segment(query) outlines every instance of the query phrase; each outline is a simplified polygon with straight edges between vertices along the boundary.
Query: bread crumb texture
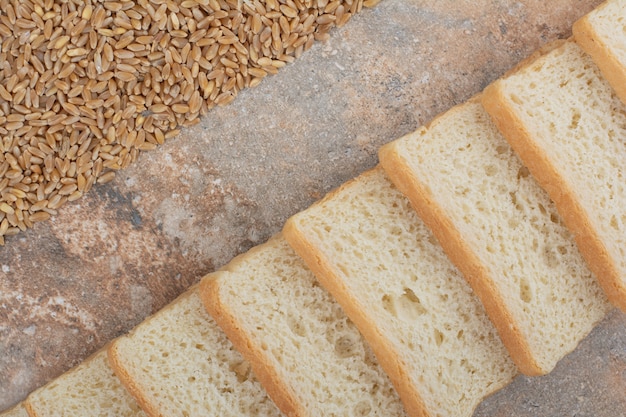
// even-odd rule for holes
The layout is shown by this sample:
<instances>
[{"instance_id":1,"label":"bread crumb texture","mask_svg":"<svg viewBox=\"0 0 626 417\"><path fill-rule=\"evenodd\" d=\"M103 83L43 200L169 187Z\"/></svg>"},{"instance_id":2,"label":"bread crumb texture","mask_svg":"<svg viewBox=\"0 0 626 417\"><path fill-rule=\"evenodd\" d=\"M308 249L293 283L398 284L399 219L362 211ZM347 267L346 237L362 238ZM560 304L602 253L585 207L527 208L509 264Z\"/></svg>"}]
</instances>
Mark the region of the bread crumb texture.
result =
<instances>
[{"instance_id":1,"label":"bread crumb texture","mask_svg":"<svg viewBox=\"0 0 626 417\"><path fill-rule=\"evenodd\" d=\"M622 0L617 1L606 1L583 17L593 29L593 36L599 41L610 49L616 59L626 68L626 39L623 35L626 30L626 9Z\"/></svg>"},{"instance_id":2,"label":"bread crumb texture","mask_svg":"<svg viewBox=\"0 0 626 417\"><path fill-rule=\"evenodd\" d=\"M404 410L396 392L366 342L335 300L319 284L316 278L280 235L226 266L230 273L219 285L220 299L236 318L246 336L263 351L269 366L276 368L286 386L296 393L297 400L309 416L404 416Z\"/></svg>"},{"instance_id":3,"label":"bread crumb texture","mask_svg":"<svg viewBox=\"0 0 626 417\"><path fill-rule=\"evenodd\" d=\"M224 416L271 416L276 417L281 415L252 373L249 365L236 350L204 309L195 285L170 305L138 326L129 336L120 338L113 346L120 372L128 374L128 381L136 388L137 394L150 410L157 410L160 415L183 416L219 415Z\"/></svg>"},{"instance_id":4,"label":"bread crumb texture","mask_svg":"<svg viewBox=\"0 0 626 417\"><path fill-rule=\"evenodd\" d=\"M585 213L620 269L626 275L626 183L623 176L626 166L626 106L621 103L590 58L575 43L570 42L542 59L517 76L513 76L506 80L506 89L508 98L525 125L531 127L533 139L538 142L548 157L556 166L584 209Z\"/></svg>"},{"instance_id":5,"label":"bread crumb texture","mask_svg":"<svg viewBox=\"0 0 626 417\"><path fill-rule=\"evenodd\" d=\"M388 374L398 376L398 371L408 379L409 392L400 392L401 397L421 397L429 416L468 416L483 397L510 382L516 371L482 306L470 288L444 254L432 235L415 213L407 200L391 183L380 167L376 168L344 186L336 192L291 219L296 229L312 244L314 253L307 255L323 257L330 265L335 275L326 279L340 281L350 299L365 307L362 312L380 339L376 343L389 345L400 369L387 369ZM401 381L405 390L408 383Z\"/></svg>"},{"instance_id":6,"label":"bread crumb texture","mask_svg":"<svg viewBox=\"0 0 626 417\"><path fill-rule=\"evenodd\" d=\"M31 394L26 400L26 405L31 415L44 417L83 417L87 415L94 415L116 417L146 416L135 401L125 389L109 365L106 350L102 349L79 365Z\"/></svg>"},{"instance_id":7,"label":"bread crumb texture","mask_svg":"<svg viewBox=\"0 0 626 417\"><path fill-rule=\"evenodd\" d=\"M608 310L609 306L597 281L584 262L569 231L563 224L554 204L532 176L490 120L489 116L478 101L471 101L441 116L430 126L397 141L396 152L410 166L411 174L421 183L455 227L485 268L485 276L478 278L486 281L503 300L505 308L522 331L520 336L529 347L531 354L545 374L549 372L563 356L573 350Z\"/></svg>"}]
</instances>

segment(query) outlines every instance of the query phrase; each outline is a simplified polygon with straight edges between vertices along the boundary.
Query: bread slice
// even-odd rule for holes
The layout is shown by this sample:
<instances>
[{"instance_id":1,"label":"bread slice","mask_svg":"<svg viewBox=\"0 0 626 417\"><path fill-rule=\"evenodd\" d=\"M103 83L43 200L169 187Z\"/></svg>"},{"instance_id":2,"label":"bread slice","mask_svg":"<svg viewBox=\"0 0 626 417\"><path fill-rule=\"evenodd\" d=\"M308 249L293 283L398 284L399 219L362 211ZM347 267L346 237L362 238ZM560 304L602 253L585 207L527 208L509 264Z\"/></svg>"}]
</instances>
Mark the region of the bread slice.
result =
<instances>
[{"instance_id":1,"label":"bread slice","mask_svg":"<svg viewBox=\"0 0 626 417\"><path fill-rule=\"evenodd\" d=\"M287 220L283 233L290 244L305 261L320 281L338 301L372 347L381 365L391 378L410 416L469 416L482 398L507 384L515 376L516 370L477 297L443 252L425 225L418 219L409 202L392 184L379 166L342 186L317 203Z\"/></svg>"},{"instance_id":2,"label":"bread slice","mask_svg":"<svg viewBox=\"0 0 626 417\"><path fill-rule=\"evenodd\" d=\"M608 311L609 305L597 281L584 262L571 235L562 222L550 198L531 176L492 122L479 101L473 99L442 114L428 126L384 146L380 151L381 163L392 180L411 201L420 216L431 229L452 261L464 275L480 298L520 371L529 375L546 374L589 333Z\"/></svg>"},{"instance_id":3,"label":"bread slice","mask_svg":"<svg viewBox=\"0 0 626 417\"><path fill-rule=\"evenodd\" d=\"M21 402L11 408L0 413L0 417L29 417L25 406L23 402Z\"/></svg>"},{"instance_id":4,"label":"bread slice","mask_svg":"<svg viewBox=\"0 0 626 417\"><path fill-rule=\"evenodd\" d=\"M127 335L119 338L109 347L109 357L113 368L120 379L149 416L271 416L275 417L281 415L252 373L249 365L234 348L225 335L204 309L196 284L167 306L140 324Z\"/></svg>"},{"instance_id":5,"label":"bread slice","mask_svg":"<svg viewBox=\"0 0 626 417\"><path fill-rule=\"evenodd\" d=\"M280 234L234 259L224 269L204 278L200 287L200 293L206 307L236 347L246 358L271 397L285 415L330 417L359 416L404 416L405 412L396 392L365 341L334 299L323 289L310 271Z\"/></svg>"},{"instance_id":6,"label":"bread slice","mask_svg":"<svg viewBox=\"0 0 626 417\"><path fill-rule=\"evenodd\" d=\"M606 79L612 86L622 101L626 103L626 38L624 34L626 30L626 3L622 0L608 0L574 23L573 28L573 34L576 41L592 58Z\"/></svg>"},{"instance_id":7,"label":"bread slice","mask_svg":"<svg viewBox=\"0 0 626 417\"><path fill-rule=\"evenodd\" d=\"M31 393L24 402L26 408L30 417L83 417L87 416L118 417L145 416L143 411L125 389L110 367L108 362L106 348L102 348L71 370L53 380L46 385Z\"/></svg>"},{"instance_id":8,"label":"bread slice","mask_svg":"<svg viewBox=\"0 0 626 417\"><path fill-rule=\"evenodd\" d=\"M539 183L550 195L565 223L572 232L581 252L612 303L626 311L626 189L626 106L621 102L590 57L574 41L568 41L508 77L499 80L485 89L482 102L504 136Z\"/></svg>"}]
</instances>

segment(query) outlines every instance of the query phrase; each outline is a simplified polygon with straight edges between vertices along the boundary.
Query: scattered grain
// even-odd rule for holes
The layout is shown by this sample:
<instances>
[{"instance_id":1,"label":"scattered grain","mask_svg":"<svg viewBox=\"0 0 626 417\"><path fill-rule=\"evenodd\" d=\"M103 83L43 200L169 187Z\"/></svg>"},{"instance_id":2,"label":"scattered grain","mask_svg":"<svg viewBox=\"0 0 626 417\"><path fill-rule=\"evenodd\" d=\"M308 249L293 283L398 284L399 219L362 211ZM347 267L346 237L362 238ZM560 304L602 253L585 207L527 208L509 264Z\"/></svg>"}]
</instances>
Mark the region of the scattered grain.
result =
<instances>
[{"instance_id":1,"label":"scattered grain","mask_svg":"<svg viewBox=\"0 0 626 417\"><path fill-rule=\"evenodd\" d=\"M198 117L217 105L221 106L231 103L243 88L257 86L263 78L296 59L317 40L326 40L331 27L344 25L364 5L374 5L378 0L171 0L58 2L50 0L0 0L4 16L0 21L0 178L0 246L5 238L53 216L64 203L81 198L95 183L103 184L113 180L116 171L135 162L140 151L151 150L179 133L179 129L200 122Z\"/></svg>"}]
</instances>

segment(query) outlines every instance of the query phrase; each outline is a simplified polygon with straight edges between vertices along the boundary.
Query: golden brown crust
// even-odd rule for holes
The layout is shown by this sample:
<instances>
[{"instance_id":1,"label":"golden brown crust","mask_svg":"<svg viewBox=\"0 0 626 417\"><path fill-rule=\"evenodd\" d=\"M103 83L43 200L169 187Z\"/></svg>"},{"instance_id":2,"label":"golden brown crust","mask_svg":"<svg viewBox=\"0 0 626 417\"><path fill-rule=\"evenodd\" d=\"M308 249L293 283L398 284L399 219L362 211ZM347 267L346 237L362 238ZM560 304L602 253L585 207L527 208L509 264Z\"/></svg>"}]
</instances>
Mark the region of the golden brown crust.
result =
<instances>
[{"instance_id":1,"label":"golden brown crust","mask_svg":"<svg viewBox=\"0 0 626 417\"><path fill-rule=\"evenodd\" d=\"M158 410L153 404L146 400L145 395L141 387L137 385L133 378L129 375L124 366L122 358L117 349L117 343L120 338L110 344L107 350L109 364L120 381L129 394L133 397L141 409L150 417L160 417L162 416Z\"/></svg>"},{"instance_id":2,"label":"golden brown crust","mask_svg":"<svg viewBox=\"0 0 626 417\"><path fill-rule=\"evenodd\" d=\"M531 135L513 109L505 104L506 100L499 80L486 88L482 97L482 103L501 133L526 166L542 188L546 191L554 203L566 226L572 233L581 254L596 277L608 298L612 303L626 312L626 289L616 266L607 249L592 226L575 194L549 158L533 140Z\"/></svg>"},{"instance_id":3,"label":"golden brown crust","mask_svg":"<svg viewBox=\"0 0 626 417\"><path fill-rule=\"evenodd\" d=\"M559 47L565 43L570 41L572 39L557 39L540 46L528 56L519 62L514 66L504 73L501 78L505 78L515 73L536 61L540 57ZM482 94L480 93L473 97L473 99L478 97Z\"/></svg>"},{"instance_id":4,"label":"golden brown crust","mask_svg":"<svg viewBox=\"0 0 626 417\"><path fill-rule=\"evenodd\" d=\"M31 417L39 417L39 416L36 411L32 406L28 400L27 398L24 402L24 406L27 412L27 414Z\"/></svg>"},{"instance_id":5,"label":"golden brown crust","mask_svg":"<svg viewBox=\"0 0 626 417\"><path fill-rule=\"evenodd\" d=\"M575 41L585 52L591 56L593 61L598 67L603 75L611 85L622 102L626 103L626 67L621 63L608 45L602 41L602 37L598 37L588 14L583 17L574 23L572 29ZM604 6L598 6L599 9Z\"/></svg>"},{"instance_id":6,"label":"golden brown crust","mask_svg":"<svg viewBox=\"0 0 626 417\"><path fill-rule=\"evenodd\" d=\"M399 395L408 415L416 417L430 417L417 389L407 373L405 364L401 363L399 354L389 342L379 331L378 327L367 313L369 309L362 305L351 293L340 277L341 273L332 266L332 262L322 254L315 250L315 238L311 236L305 236L291 217L285 224L283 231L283 235L294 251L300 256L322 285L337 301L347 315L361 333L372 349L382 369L386 372ZM351 184L352 180L327 195L321 202L332 197ZM375 170L371 170L361 175L372 175Z\"/></svg>"},{"instance_id":7,"label":"golden brown crust","mask_svg":"<svg viewBox=\"0 0 626 417\"><path fill-rule=\"evenodd\" d=\"M511 314L486 266L481 262L450 219L445 215L445 211L436 203L430 190L415 177L404 159L398 154L393 142L382 147L379 152L379 159L387 174L396 186L409 200L421 219L427 225L441 245L444 251L453 264L458 268L481 301L487 314L497 330L513 361L521 372L527 375L539 375L545 373L535 361L529 347L521 333L519 326ZM436 118L431 125L437 123Z\"/></svg>"},{"instance_id":8,"label":"golden brown crust","mask_svg":"<svg viewBox=\"0 0 626 417\"><path fill-rule=\"evenodd\" d=\"M253 372L277 407L288 417L307 416L306 411L293 392L290 386L285 384L285 380L280 376L275 367L271 365L271 361L261 347L255 344L253 340L248 337L237 319L237 315L230 311L227 305L222 302L220 295L220 283L222 279L228 279L225 272L218 271L203 278L199 287L200 297L205 308L235 347L249 363Z\"/></svg>"}]
</instances>

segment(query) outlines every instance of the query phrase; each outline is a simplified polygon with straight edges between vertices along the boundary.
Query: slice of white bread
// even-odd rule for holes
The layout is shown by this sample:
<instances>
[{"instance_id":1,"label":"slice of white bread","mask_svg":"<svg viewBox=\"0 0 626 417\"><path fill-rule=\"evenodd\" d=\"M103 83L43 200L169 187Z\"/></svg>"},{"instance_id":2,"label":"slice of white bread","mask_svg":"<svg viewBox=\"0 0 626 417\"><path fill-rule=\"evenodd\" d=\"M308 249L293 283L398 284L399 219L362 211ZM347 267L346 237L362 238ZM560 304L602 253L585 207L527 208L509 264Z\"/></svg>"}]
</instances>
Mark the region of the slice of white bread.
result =
<instances>
[{"instance_id":1,"label":"slice of white bread","mask_svg":"<svg viewBox=\"0 0 626 417\"><path fill-rule=\"evenodd\" d=\"M290 244L305 261L320 281L337 300L365 337L397 390L410 416L469 416L480 401L512 380L516 369L479 301L463 278L449 261L427 228L419 219L407 200L393 185L379 166L344 185L307 209L290 218L282 231Z\"/></svg>"},{"instance_id":2,"label":"slice of white bread","mask_svg":"<svg viewBox=\"0 0 626 417\"><path fill-rule=\"evenodd\" d=\"M29 415L33 417L69 417L104 416L118 417L145 416L144 412L124 388L109 365L106 347L86 359L76 367L62 375L30 394L24 402Z\"/></svg>"},{"instance_id":3,"label":"slice of white bread","mask_svg":"<svg viewBox=\"0 0 626 417\"><path fill-rule=\"evenodd\" d=\"M117 339L109 348L109 356L112 367L130 393L150 416L233 416L280 416L281 414L254 376L249 365L235 349L225 335L205 310L200 299L197 284L167 306L140 324L127 335Z\"/></svg>"},{"instance_id":4,"label":"slice of white bread","mask_svg":"<svg viewBox=\"0 0 626 417\"><path fill-rule=\"evenodd\" d=\"M342 417L347 416L406 416L397 394L366 342L335 300L321 287L315 277L279 233L267 242L232 260L225 268L204 278L200 287L201 296L207 309L237 348L250 363L254 372L283 413L292 416Z\"/></svg>"},{"instance_id":5,"label":"slice of white bread","mask_svg":"<svg viewBox=\"0 0 626 417\"><path fill-rule=\"evenodd\" d=\"M29 417L29 415L23 402L21 402L9 409L4 411L5 412L0 413L0 417Z\"/></svg>"},{"instance_id":6,"label":"slice of white bread","mask_svg":"<svg viewBox=\"0 0 626 417\"><path fill-rule=\"evenodd\" d=\"M622 101L626 103L626 35L626 3L622 0L608 0L575 22L572 29L575 40L592 58L606 79L612 86Z\"/></svg>"},{"instance_id":7,"label":"slice of white bread","mask_svg":"<svg viewBox=\"0 0 626 417\"><path fill-rule=\"evenodd\" d=\"M388 175L403 193L408 196L419 215L431 229L452 261L464 275L480 298L520 371L529 375L546 374L591 331L594 325L604 317L610 306L597 281L584 262L569 231L562 223L554 205L544 191L531 176L497 129L478 100L473 99L442 114L429 125L380 148L380 160Z\"/></svg>"},{"instance_id":8,"label":"slice of white bread","mask_svg":"<svg viewBox=\"0 0 626 417\"><path fill-rule=\"evenodd\" d=\"M568 228L572 231L581 253L596 276L611 302L626 312L626 182L623 177L626 170L626 106L619 99L590 57L574 42L570 40L535 60L508 77L500 79L485 89L482 102L501 132L542 187L548 192Z\"/></svg>"}]
</instances>

